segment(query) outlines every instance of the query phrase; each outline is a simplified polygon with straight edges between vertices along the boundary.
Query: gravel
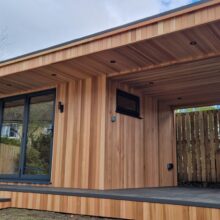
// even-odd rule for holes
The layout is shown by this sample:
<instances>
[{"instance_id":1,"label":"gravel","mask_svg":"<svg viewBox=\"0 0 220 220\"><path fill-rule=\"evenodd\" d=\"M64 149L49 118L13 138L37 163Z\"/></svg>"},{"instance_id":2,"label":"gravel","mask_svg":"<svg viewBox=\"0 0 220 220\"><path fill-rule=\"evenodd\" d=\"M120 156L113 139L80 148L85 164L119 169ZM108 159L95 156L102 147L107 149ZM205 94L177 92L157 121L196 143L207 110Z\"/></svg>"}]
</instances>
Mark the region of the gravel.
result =
<instances>
[{"instance_id":1,"label":"gravel","mask_svg":"<svg viewBox=\"0 0 220 220\"><path fill-rule=\"evenodd\" d=\"M103 218L84 216L76 215L72 215L59 213L43 211L29 210L23 209L19 209L10 208L6 209L0 210L0 220L106 220L109 218Z\"/></svg>"}]
</instances>

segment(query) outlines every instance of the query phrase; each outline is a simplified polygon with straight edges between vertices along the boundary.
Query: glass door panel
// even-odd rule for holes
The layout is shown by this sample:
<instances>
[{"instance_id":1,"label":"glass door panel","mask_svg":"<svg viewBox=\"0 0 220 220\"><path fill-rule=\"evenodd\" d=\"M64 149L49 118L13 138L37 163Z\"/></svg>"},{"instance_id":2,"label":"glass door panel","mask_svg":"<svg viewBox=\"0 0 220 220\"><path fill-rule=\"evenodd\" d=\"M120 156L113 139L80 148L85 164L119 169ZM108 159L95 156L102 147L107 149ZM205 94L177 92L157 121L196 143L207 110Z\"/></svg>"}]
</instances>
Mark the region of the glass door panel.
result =
<instances>
[{"instance_id":1,"label":"glass door panel","mask_svg":"<svg viewBox=\"0 0 220 220\"><path fill-rule=\"evenodd\" d=\"M19 175L19 165L21 149L22 139L23 128L24 110L24 99L19 99L21 100L9 101L3 103L3 108L1 124L0 147L0 174L3 175Z\"/></svg>"},{"instance_id":2,"label":"glass door panel","mask_svg":"<svg viewBox=\"0 0 220 220\"><path fill-rule=\"evenodd\" d=\"M43 95L30 98L29 109L29 115L27 127L27 131L26 150L24 168L23 175L45 175L49 176L50 173L51 147L53 136L53 125L54 103L54 94L46 94L48 95Z\"/></svg>"}]
</instances>

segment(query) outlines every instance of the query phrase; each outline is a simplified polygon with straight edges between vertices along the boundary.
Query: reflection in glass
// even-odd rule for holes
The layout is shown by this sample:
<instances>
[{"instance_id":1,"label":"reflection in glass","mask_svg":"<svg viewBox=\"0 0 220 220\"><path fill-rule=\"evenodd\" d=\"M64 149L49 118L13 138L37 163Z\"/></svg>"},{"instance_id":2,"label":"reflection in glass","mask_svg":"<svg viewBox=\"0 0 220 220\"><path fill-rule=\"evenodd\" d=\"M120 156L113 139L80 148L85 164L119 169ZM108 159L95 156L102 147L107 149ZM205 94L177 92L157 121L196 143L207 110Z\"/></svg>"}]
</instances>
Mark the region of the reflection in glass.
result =
<instances>
[{"instance_id":1,"label":"reflection in glass","mask_svg":"<svg viewBox=\"0 0 220 220\"><path fill-rule=\"evenodd\" d=\"M0 145L0 174L18 174L19 172L19 162L21 145L22 137L23 124L24 110L24 101L25 100L21 99L20 100L4 102L3 115L1 132Z\"/></svg>"},{"instance_id":2,"label":"reflection in glass","mask_svg":"<svg viewBox=\"0 0 220 220\"><path fill-rule=\"evenodd\" d=\"M39 96L31 98L30 102L29 117L28 124L27 141L25 161L24 174L27 175L49 175L50 153L50 149L52 138L53 122L54 94L52 94L49 95Z\"/></svg>"}]
</instances>

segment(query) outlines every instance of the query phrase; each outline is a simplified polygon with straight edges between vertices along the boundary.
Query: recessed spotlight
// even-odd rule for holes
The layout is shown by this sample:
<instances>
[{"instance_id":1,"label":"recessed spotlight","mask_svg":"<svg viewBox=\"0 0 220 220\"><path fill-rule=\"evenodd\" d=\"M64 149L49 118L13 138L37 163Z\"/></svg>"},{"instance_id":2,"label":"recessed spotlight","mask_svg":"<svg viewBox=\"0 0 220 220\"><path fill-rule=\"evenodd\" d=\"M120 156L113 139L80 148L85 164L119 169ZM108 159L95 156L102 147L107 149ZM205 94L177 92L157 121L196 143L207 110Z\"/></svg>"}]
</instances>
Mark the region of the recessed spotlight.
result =
<instances>
[{"instance_id":1,"label":"recessed spotlight","mask_svg":"<svg viewBox=\"0 0 220 220\"><path fill-rule=\"evenodd\" d=\"M179 97L176 99L181 100L182 100L182 97Z\"/></svg>"},{"instance_id":2,"label":"recessed spotlight","mask_svg":"<svg viewBox=\"0 0 220 220\"><path fill-rule=\"evenodd\" d=\"M51 76L55 77L57 75L55 74L51 74Z\"/></svg>"},{"instance_id":3,"label":"recessed spotlight","mask_svg":"<svg viewBox=\"0 0 220 220\"><path fill-rule=\"evenodd\" d=\"M115 64L117 62L114 60L110 60L110 63Z\"/></svg>"},{"instance_id":4,"label":"recessed spotlight","mask_svg":"<svg viewBox=\"0 0 220 220\"><path fill-rule=\"evenodd\" d=\"M190 44L191 45L193 46L197 45L197 42L195 41L191 41Z\"/></svg>"}]
</instances>

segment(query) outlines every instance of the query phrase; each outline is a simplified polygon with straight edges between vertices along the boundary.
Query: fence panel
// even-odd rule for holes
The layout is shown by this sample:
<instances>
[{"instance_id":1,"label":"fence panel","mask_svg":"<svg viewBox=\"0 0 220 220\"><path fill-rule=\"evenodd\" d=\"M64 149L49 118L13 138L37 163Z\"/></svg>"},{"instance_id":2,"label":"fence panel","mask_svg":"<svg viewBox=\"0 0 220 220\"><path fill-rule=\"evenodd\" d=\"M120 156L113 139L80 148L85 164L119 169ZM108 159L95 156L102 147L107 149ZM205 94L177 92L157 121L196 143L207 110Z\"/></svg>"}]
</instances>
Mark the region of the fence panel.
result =
<instances>
[{"instance_id":1,"label":"fence panel","mask_svg":"<svg viewBox=\"0 0 220 220\"><path fill-rule=\"evenodd\" d=\"M178 184L197 183L220 183L220 110L208 110L210 111L205 111L185 113L176 113L177 155Z\"/></svg>"}]
</instances>

